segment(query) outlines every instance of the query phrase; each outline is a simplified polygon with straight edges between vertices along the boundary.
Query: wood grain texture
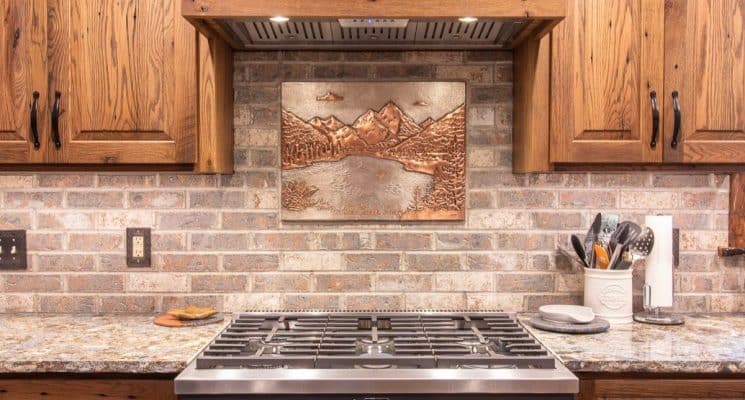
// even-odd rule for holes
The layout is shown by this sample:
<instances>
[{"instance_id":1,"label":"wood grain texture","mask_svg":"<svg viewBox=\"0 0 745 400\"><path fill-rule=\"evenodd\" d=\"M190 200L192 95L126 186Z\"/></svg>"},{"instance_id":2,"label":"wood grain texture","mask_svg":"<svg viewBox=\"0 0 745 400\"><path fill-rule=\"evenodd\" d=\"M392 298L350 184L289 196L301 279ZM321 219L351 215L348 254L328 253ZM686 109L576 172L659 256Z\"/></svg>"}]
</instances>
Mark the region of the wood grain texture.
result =
<instances>
[{"instance_id":1,"label":"wood grain texture","mask_svg":"<svg viewBox=\"0 0 745 400\"><path fill-rule=\"evenodd\" d=\"M0 400L39 400L43 399L70 400L99 400L103 398L114 400L163 400L176 399L172 379L31 379L0 379Z\"/></svg>"},{"instance_id":2,"label":"wood grain texture","mask_svg":"<svg viewBox=\"0 0 745 400\"><path fill-rule=\"evenodd\" d=\"M729 246L736 248L745 248L745 173L739 173L730 175L729 232Z\"/></svg>"},{"instance_id":3,"label":"wood grain texture","mask_svg":"<svg viewBox=\"0 0 745 400\"><path fill-rule=\"evenodd\" d=\"M653 163L662 161L662 147L652 149L650 145L652 131L650 91L662 91L663 75L663 34L664 4L658 0L578 0L570 3L566 19L552 32L551 99L551 161L559 163L599 163L603 162L624 163Z\"/></svg>"},{"instance_id":4,"label":"wood grain texture","mask_svg":"<svg viewBox=\"0 0 745 400\"><path fill-rule=\"evenodd\" d=\"M57 161L64 163L142 163L192 163L196 161L197 103L196 32L178 13L178 0L147 1L143 0L104 1L82 0L69 1L51 0L57 13L51 14L52 24L59 26L51 63L54 71L50 92L60 91L62 95L61 137L63 142Z\"/></svg>"},{"instance_id":5,"label":"wood grain texture","mask_svg":"<svg viewBox=\"0 0 745 400\"><path fill-rule=\"evenodd\" d=\"M449 17L462 17L465 9L469 15L477 17L500 16L523 17L527 15L537 18L545 18L564 17L566 0L418 0L415 5L409 0L348 0L344 1L334 0L301 1L293 0L182 0L183 15L189 17L209 16L214 17L268 17L279 15L294 17L388 17L392 18L413 16L426 18Z\"/></svg>"},{"instance_id":6,"label":"wood grain texture","mask_svg":"<svg viewBox=\"0 0 745 400\"><path fill-rule=\"evenodd\" d=\"M30 110L32 102L32 94L39 82L32 80L40 75L32 69L44 70L44 64L33 65L32 60L38 61L40 47L32 41L32 36L37 36L39 30L43 30L43 26L35 26L31 23L37 10L35 4L21 0L0 0L0 164L33 162L41 157L41 151L33 148L30 129ZM45 102L39 99L39 116ZM39 136L43 131L41 121L39 121Z\"/></svg>"},{"instance_id":7,"label":"wood grain texture","mask_svg":"<svg viewBox=\"0 0 745 400\"><path fill-rule=\"evenodd\" d=\"M549 114L545 111L549 109L550 83L550 36L546 36L541 39L529 39L516 49L514 55L514 101L513 124L513 172L518 173L541 172L548 172L552 169L549 160Z\"/></svg>"},{"instance_id":8,"label":"wood grain texture","mask_svg":"<svg viewBox=\"0 0 745 400\"><path fill-rule=\"evenodd\" d=\"M591 380L582 379L580 385L581 394L575 398L584 400L599 399L611 399L615 398L626 399L661 398L684 399L726 399L745 398L745 380L739 379L608 379L600 378Z\"/></svg>"},{"instance_id":9,"label":"wood grain texture","mask_svg":"<svg viewBox=\"0 0 745 400\"><path fill-rule=\"evenodd\" d=\"M745 163L745 59L745 0L703 0L697 1L667 0L665 20L665 49L666 99L670 99L672 91L679 91L682 114L682 127L680 143L675 149L669 145L672 137L673 113L671 102L667 102L665 109L666 142L665 160L671 162L700 163Z\"/></svg>"},{"instance_id":10,"label":"wood grain texture","mask_svg":"<svg viewBox=\"0 0 745 400\"><path fill-rule=\"evenodd\" d=\"M231 47L219 40L200 36L199 43L199 142L198 161L195 167L198 172L207 173L219 173L228 174L233 173L233 146L234 142L233 125L234 116L233 111L233 59Z\"/></svg>"}]
</instances>

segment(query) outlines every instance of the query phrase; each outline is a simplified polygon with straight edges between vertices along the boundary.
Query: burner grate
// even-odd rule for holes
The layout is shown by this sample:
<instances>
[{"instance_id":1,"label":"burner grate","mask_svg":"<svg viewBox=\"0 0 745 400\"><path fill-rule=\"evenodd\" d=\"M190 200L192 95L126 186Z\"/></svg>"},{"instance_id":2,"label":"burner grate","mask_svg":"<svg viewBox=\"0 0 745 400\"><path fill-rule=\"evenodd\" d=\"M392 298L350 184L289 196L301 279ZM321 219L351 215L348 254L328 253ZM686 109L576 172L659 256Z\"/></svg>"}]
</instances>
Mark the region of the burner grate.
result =
<instances>
[{"instance_id":1,"label":"burner grate","mask_svg":"<svg viewBox=\"0 0 745 400\"><path fill-rule=\"evenodd\" d=\"M282 368L323 368L328 369L355 368L554 368L554 358L508 313L409 313L405 312L383 313L355 313L351 312L331 313L281 313L241 313L198 357L196 363L198 369L242 368L253 369Z\"/></svg>"}]
</instances>

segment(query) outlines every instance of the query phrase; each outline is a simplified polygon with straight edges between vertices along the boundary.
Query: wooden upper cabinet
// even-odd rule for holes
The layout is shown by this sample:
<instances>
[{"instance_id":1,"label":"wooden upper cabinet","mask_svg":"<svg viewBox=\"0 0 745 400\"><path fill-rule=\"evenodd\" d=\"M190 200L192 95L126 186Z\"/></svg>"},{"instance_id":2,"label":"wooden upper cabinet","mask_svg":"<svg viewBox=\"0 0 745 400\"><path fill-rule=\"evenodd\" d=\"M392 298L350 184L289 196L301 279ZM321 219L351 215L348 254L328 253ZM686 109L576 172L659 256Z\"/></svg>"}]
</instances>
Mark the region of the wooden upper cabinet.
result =
<instances>
[{"instance_id":1,"label":"wooden upper cabinet","mask_svg":"<svg viewBox=\"0 0 745 400\"><path fill-rule=\"evenodd\" d=\"M32 62L37 62L35 68L43 68L43 62L40 58L38 51L43 48L32 40L32 36L38 36L38 28L31 24L37 10L36 3L28 0L0 0L0 164L35 162L43 158L43 125L45 101L42 97L43 89L38 85L46 84L45 80L38 81L39 77L32 67ZM31 128L31 111L34 106L34 98L36 98L36 134L39 145L35 146L36 140Z\"/></svg>"},{"instance_id":2,"label":"wooden upper cabinet","mask_svg":"<svg viewBox=\"0 0 745 400\"><path fill-rule=\"evenodd\" d=\"M55 102L59 103L59 124L57 133L51 120L51 136L60 138L55 157L58 163L91 164L188 164L196 162L198 120L197 115L197 34L191 25L180 16L180 0L48 0L50 11L50 45L54 50L50 57L50 81L48 96L50 115L54 114Z\"/></svg>"},{"instance_id":3,"label":"wooden upper cabinet","mask_svg":"<svg viewBox=\"0 0 745 400\"><path fill-rule=\"evenodd\" d=\"M666 51L665 160L669 162L698 163L745 163L745 0L668 0L666 6ZM673 91L678 93L679 124L678 143L676 147L671 146L675 133L676 110L672 101Z\"/></svg>"},{"instance_id":4,"label":"wooden upper cabinet","mask_svg":"<svg viewBox=\"0 0 745 400\"><path fill-rule=\"evenodd\" d=\"M651 147L654 130L651 93L656 92L658 106L661 114L663 105L664 3L660 0L577 0L568 2L567 18L552 32L550 122L550 160L555 163L655 163L663 160L661 143ZM661 120L657 128L660 136L663 128Z\"/></svg>"}]
</instances>

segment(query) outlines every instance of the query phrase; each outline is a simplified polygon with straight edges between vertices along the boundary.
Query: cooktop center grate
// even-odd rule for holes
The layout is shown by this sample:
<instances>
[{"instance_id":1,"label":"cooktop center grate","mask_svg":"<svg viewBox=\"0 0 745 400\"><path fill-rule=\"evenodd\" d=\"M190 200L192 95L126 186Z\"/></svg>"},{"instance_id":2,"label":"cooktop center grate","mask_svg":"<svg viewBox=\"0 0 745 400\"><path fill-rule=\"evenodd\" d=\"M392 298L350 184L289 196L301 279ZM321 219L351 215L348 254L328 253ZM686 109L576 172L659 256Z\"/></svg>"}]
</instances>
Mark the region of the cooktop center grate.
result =
<instances>
[{"instance_id":1,"label":"cooktop center grate","mask_svg":"<svg viewBox=\"0 0 745 400\"><path fill-rule=\"evenodd\" d=\"M326 313L241 313L196 359L196 369L267 369L290 368L327 369L350 368L354 369L425 368L431 369L442 368L484 369L488 368L547 369L555 367L555 361L548 351L521 326L511 313L412 313L406 312L380 313L330 312Z\"/></svg>"}]
</instances>

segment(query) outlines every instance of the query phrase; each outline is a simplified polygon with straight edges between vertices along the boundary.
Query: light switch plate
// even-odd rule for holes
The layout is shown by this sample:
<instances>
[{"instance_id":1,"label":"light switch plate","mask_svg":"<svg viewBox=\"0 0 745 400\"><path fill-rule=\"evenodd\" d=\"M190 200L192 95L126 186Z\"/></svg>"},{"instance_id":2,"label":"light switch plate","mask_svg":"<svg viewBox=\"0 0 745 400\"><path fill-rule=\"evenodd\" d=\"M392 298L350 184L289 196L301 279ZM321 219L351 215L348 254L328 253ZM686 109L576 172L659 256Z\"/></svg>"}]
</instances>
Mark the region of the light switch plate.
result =
<instances>
[{"instance_id":1,"label":"light switch plate","mask_svg":"<svg viewBox=\"0 0 745 400\"><path fill-rule=\"evenodd\" d=\"M26 235L26 230L6 230L4 231L0 231L0 270L12 270L27 269L27 258Z\"/></svg>"},{"instance_id":2,"label":"light switch plate","mask_svg":"<svg viewBox=\"0 0 745 400\"><path fill-rule=\"evenodd\" d=\"M133 268L146 268L151 266L151 232L150 228L126 228L126 252L127 266Z\"/></svg>"}]
</instances>

